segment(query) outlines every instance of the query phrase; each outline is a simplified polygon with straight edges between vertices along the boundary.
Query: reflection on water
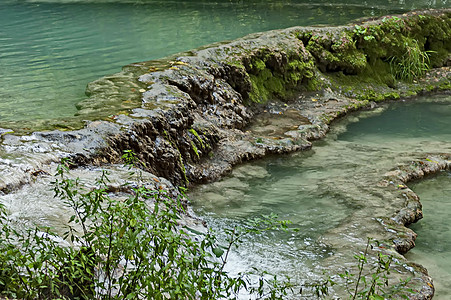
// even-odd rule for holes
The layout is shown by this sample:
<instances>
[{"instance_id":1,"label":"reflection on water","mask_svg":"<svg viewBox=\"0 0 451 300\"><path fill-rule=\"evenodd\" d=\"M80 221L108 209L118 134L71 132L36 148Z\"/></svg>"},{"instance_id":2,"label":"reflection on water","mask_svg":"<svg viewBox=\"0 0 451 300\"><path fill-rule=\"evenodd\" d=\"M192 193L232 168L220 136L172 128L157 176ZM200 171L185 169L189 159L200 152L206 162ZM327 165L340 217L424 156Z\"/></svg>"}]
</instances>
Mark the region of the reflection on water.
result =
<instances>
[{"instance_id":1,"label":"reflection on water","mask_svg":"<svg viewBox=\"0 0 451 300\"><path fill-rule=\"evenodd\" d=\"M84 91L87 83L104 75L118 72L122 66L134 62L159 58L214 42L236 38L249 33L299 25L326 24L342 24L359 17L396 13L414 8L446 6L446 1L377 1L377 3L357 1L309 1L305 0L263 1L256 0L242 1L163 1L159 0L101 1L53 0L43 1L1 0L0 8L0 127L24 128L36 125L36 119L45 127L49 119L70 119L76 112L75 104L85 98Z\"/></svg>"},{"instance_id":2,"label":"reflection on water","mask_svg":"<svg viewBox=\"0 0 451 300\"><path fill-rule=\"evenodd\" d=\"M361 239L365 240L367 234L378 234L374 232L368 233L367 228L374 217L387 216L393 204L392 195L375 186L386 172L396 166L421 157L421 153L451 152L451 96L436 96L432 98L423 97L417 101L393 103L375 111L356 113L335 124L332 130L324 140L315 143L313 150L253 162L236 168L230 176L218 182L199 187L190 194L195 210L211 226L219 231L225 226L231 227L247 219L272 212L276 213L283 219L289 219L300 232L288 235L277 232L268 233L261 237L251 237L241 246L230 266L231 270L241 270L254 266L264 268L277 274L284 274L301 283L316 278L322 274L324 259L327 259L327 268L339 269L342 261L333 257L341 257L338 248L347 249ZM334 231L335 227L345 225L345 231ZM331 241L338 249L328 247Z\"/></svg>"},{"instance_id":3,"label":"reflection on water","mask_svg":"<svg viewBox=\"0 0 451 300\"><path fill-rule=\"evenodd\" d=\"M340 140L351 141L358 141L368 143L377 142L381 139L388 141L388 139L395 141L399 139L416 139L421 138L425 140L430 140L430 135L433 141L437 135L442 136L442 139L448 138L450 141L451 133L449 119L451 115L451 106L448 101L439 102L436 98L429 100L434 104L430 105L424 105L428 102L427 100L415 102L401 102L395 103L389 107L380 115L376 117L371 117L352 124L347 127L347 131L340 135Z\"/></svg>"},{"instance_id":4,"label":"reflection on water","mask_svg":"<svg viewBox=\"0 0 451 300\"><path fill-rule=\"evenodd\" d=\"M451 212L451 171L443 172L439 175L414 184L409 185L420 197L423 207L424 218L417 223L410 226L418 235L415 248L407 255L408 258L425 266L434 280L436 291L434 298L440 300L450 299L451 293L451 226L448 220Z\"/></svg>"}]
</instances>

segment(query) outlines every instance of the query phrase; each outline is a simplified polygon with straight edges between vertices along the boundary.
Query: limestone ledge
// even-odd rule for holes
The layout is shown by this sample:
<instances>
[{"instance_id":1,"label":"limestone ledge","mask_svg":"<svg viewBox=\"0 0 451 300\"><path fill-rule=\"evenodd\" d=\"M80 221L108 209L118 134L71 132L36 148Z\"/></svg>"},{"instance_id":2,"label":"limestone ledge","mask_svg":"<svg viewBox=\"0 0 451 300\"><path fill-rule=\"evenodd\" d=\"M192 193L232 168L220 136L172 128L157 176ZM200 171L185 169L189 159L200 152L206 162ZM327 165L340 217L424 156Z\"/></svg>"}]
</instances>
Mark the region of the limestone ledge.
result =
<instances>
[{"instance_id":1,"label":"limestone ledge","mask_svg":"<svg viewBox=\"0 0 451 300\"><path fill-rule=\"evenodd\" d=\"M380 221L388 229L392 229L396 227L396 237L392 238L395 249L400 253L405 253L415 246L416 234L411 230L405 227L423 218L422 205L418 196L406 185L411 181L421 179L431 174L434 174L442 170L451 170L451 154L438 154L434 155L430 154L421 160L413 161L408 165L399 166L395 169L385 174L384 179L378 185L392 190L394 195L398 199L397 203L404 203L392 216Z\"/></svg>"},{"instance_id":2,"label":"limestone ledge","mask_svg":"<svg viewBox=\"0 0 451 300\"><path fill-rule=\"evenodd\" d=\"M451 170L451 154L441 153L443 154L430 154L421 159L413 161L409 164L399 166L385 174L383 179L378 184L379 187L390 190L393 196L400 205L394 209L393 216L377 219L385 229L389 236L385 243L387 247L384 251L391 255L394 249L398 253L404 254L414 247L417 234L412 230L406 226L419 220L423 217L422 209L422 205L417 194L408 187L409 182L415 180L419 180L429 175L435 174L442 170ZM431 299L434 293L432 278L428 274L425 268L413 262L407 262L407 265L411 267L412 272L418 272L421 276L422 286L416 288L417 294L409 298L414 299Z\"/></svg>"},{"instance_id":3,"label":"limestone ledge","mask_svg":"<svg viewBox=\"0 0 451 300\"><path fill-rule=\"evenodd\" d=\"M116 162L124 149L130 149L136 152L147 165L147 171L167 178L177 185L216 180L237 163L275 153L285 153L310 147L308 140L323 135L332 120L353 110L374 106L374 102L412 96L429 91L446 90L451 87L450 63L451 39L451 10L413 12L399 16L391 16L342 27L298 27L255 34L227 43L210 46L164 60L138 63L125 67L122 73L100 79L88 85L87 93L91 97L79 104L79 115L95 114L107 106L128 105L139 97L138 107L126 113L109 116L120 128L120 133L108 135L106 151L89 156L99 163ZM248 129L256 115L268 109L274 99L284 101L288 108L301 107L298 120L293 120L293 128L275 139L256 133ZM429 55L431 63L435 68L422 77L409 82L398 80L392 71L390 62L403 56L414 47ZM329 109L318 113L318 108L324 105ZM284 114L285 109L279 109L274 115Z\"/></svg>"}]
</instances>

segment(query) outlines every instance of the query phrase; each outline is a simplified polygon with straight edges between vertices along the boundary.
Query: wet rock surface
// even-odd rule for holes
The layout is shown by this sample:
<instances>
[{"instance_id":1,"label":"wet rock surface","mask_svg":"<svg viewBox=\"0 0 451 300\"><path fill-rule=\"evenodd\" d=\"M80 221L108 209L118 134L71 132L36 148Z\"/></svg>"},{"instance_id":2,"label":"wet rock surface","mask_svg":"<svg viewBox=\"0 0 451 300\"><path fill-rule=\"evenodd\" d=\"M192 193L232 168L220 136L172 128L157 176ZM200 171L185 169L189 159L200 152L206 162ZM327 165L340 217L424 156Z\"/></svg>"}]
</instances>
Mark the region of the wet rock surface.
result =
<instances>
[{"instance_id":1,"label":"wet rock surface","mask_svg":"<svg viewBox=\"0 0 451 300\"><path fill-rule=\"evenodd\" d=\"M406 226L418 221L423 217L422 210L422 206L419 197L407 186L410 181L421 179L430 174L434 174L442 170L447 170L451 169L451 160L449 155L444 154L442 155L430 155L422 160L414 161L409 165L405 165L401 166L396 169L385 174L385 178L379 185L396 190L394 193L399 202L404 204L391 218L392 223ZM401 253L405 253L409 250L414 247L415 243L416 234L406 227L403 231L399 231L399 237L394 240L396 250Z\"/></svg>"},{"instance_id":2,"label":"wet rock surface","mask_svg":"<svg viewBox=\"0 0 451 300\"><path fill-rule=\"evenodd\" d=\"M124 150L132 150L143 163L146 172L171 183L170 189L176 191L176 187L217 180L239 163L273 154L282 154L311 148L311 140L323 138L333 120L355 110L376 107L378 101L416 95L423 92L450 89L451 70L448 65L451 39L450 10L410 13L388 22L383 18L360 24L374 38L368 38L354 25L330 28L306 28L300 27L255 34L233 42L216 45L164 60L139 63L124 67L122 72L98 80L89 84L87 91L89 98L79 104L79 116L89 118L96 114L103 121L89 121L82 130L38 132L25 136L10 135L8 129L0 129L2 141L0 149L0 193L10 194L44 174L52 173L50 165L67 156L79 167L115 165L120 162ZM432 57L435 68L423 78L407 84L387 75L391 53L404 53L401 45L389 46L381 53L372 53L376 45L388 45L384 35L392 42L402 37L413 39L421 36L424 50L436 51L437 55ZM421 218L421 205L412 193L402 189L401 194L406 203L393 217L377 221L394 232L389 247L400 253L408 251L414 244L415 234L404 226ZM437 167L428 163L426 167L411 173L396 172L388 179L398 186ZM427 289L418 293L418 299L428 299L434 291ZM110 111L110 107L116 107L117 114L105 116L101 111ZM396 24L403 30L390 34ZM420 28L411 24L421 23L425 26ZM440 166L450 165L442 159Z\"/></svg>"}]
</instances>

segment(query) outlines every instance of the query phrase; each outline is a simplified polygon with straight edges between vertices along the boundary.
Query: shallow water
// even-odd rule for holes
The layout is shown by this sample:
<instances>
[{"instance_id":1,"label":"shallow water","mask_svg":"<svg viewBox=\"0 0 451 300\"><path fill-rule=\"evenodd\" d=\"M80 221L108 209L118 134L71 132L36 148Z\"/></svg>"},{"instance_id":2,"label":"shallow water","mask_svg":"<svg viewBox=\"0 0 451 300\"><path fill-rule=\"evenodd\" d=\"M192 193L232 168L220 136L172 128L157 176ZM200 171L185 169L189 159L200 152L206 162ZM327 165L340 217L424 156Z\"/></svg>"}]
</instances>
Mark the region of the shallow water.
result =
<instances>
[{"instance_id":1,"label":"shallow water","mask_svg":"<svg viewBox=\"0 0 451 300\"><path fill-rule=\"evenodd\" d=\"M320 179L324 174L321 169L315 166L307 167L292 165L285 156L277 159L259 161L251 164L246 164L237 168L233 171L232 176L207 186L202 187L190 195L198 214L205 218L210 226L217 229L227 226L242 225L249 219L275 212L283 219L288 219L294 223L289 227L300 229L294 233L269 232L259 236L249 236L246 242L232 262L231 270L238 271L249 270L251 266L263 268L269 264L276 267L275 274L282 275L288 275L297 281L305 279L305 275L310 272L312 267L308 262L315 262L331 255L331 249L317 240L319 236L329 229L339 224L349 213L352 207L346 205L345 201L342 197L321 188ZM299 264L300 261L307 262L307 265Z\"/></svg>"},{"instance_id":2,"label":"shallow water","mask_svg":"<svg viewBox=\"0 0 451 300\"><path fill-rule=\"evenodd\" d=\"M451 276L451 226L449 222L449 216L451 212L451 171L444 171L437 176L415 183L409 184L409 187L415 191L420 197L423 207L424 218L415 224L410 226L418 235L415 248L408 253L407 258L415 261L426 267L434 280L436 291L434 298L440 300L450 299L451 295L451 284L450 280Z\"/></svg>"},{"instance_id":3,"label":"shallow water","mask_svg":"<svg viewBox=\"0 0 451 300\"><path fill-rule=\"evenodd\" d=\"M263 268L277 274L289 275L296 282L308 282L321 276L325 265L330 269L338 269L343 262L342 248L349 249L349 245L360 244L362 249L367 236L376 236L377 232L367 232L377 217L387 216L393 203L392 196L374 186L380 181L384 173L397 166L422 157L422 153L451 152L451 96L436 96L432 98L423 97L415 101L387 104L374 111L357 113L333 125L332 130L325 139L314 144L313 150L263 160L243 165L235 169L231 175L218 182L199 187L190 194L195 210L211 226L219 231L225 226L232 227L247 219L271 212L278 214L281 219L289 219L300 232L289 235L276 232L267 233L261 237L253 236L241 246L233 258L229 267L232 271L248 269L252 266Z\"/></svg>"},{"instance_id":4,"label":"shallow water","mask_svg":"<svg viewBox=\"0 0 451 300\"><path fill-rule=\"evenodd\" d=\"M75 105L84 98L86 83L108 74L118 72L122 66L130 63L160 58L211 43L239 37L250 33L299 25L326 24L342 24L360 17L396 13L412 9L446 7L449 0L433 1L377 1L377 3L357 1L317 1L296 0L274 1L163 1L159 0L105 1L50 0L40 1L2 0L0 7L0 127L18 129L32 128L37 129L50 128L61 119L70 124L76 112Z\"/></svg>"}]
</instances>

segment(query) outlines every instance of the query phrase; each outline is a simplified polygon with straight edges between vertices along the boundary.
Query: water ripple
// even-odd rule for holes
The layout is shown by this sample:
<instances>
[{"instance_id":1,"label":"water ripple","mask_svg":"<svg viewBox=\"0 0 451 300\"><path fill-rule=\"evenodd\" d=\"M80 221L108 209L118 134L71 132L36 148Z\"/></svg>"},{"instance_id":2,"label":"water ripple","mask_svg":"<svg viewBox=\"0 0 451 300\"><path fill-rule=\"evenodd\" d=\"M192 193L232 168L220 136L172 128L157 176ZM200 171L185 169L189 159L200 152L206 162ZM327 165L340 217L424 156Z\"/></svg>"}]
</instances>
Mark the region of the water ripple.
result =
<instances>
[{"instance_id":1,"label":"water ripple","mask_svg":"<svg viewBox=\"0 0 451 300\"><path fill-rule=\"evenodd\" d=\"M87 83L102 76L119 71L122 66L134 62L155 59L215 42L237 38L249 33L298 25L325 24L343 24L357 17L375 15L401 11L407 6L387 0L371 5L364 4L360 1L308 1L304 0L280 1L234 1L228 2L206 1L101 1L79 1L75 0L57 1L33 1L3 0L0 4L0 82L2 99L0 106L0 128L7 123L11 127L15 121L39 119L47 115L57 118L69 118L76 113L75 104L84 99L84 90ZM425 7L434 5L420 1L409 1L410 5ZM437 7L443 4L438 0Z\"/></svg>"}]
</instances>

